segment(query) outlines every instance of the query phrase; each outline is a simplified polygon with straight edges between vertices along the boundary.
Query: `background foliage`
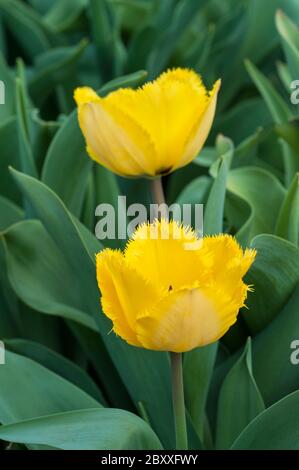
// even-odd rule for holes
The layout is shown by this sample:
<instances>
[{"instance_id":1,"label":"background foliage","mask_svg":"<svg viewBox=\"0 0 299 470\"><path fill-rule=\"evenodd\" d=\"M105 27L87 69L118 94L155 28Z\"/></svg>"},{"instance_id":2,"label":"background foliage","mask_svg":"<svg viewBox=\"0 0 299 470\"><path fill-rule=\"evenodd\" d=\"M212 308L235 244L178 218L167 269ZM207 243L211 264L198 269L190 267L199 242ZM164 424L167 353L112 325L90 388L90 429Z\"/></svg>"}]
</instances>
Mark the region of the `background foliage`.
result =
<instances>
[{"instance_id":1,"label":"background foliage","mask_svg":"<svg viewBox=\"0 0 299 470\"><path fill-rule=\"evenodd\" d=\"M0 0L0 78L6 84L5 105L0 105L0 336L6 344L6 366L0 366L0 436L3 448L120 449L174 447L173 419L171 406L169 361L166 354L140 350L129 346L109 332L112 325L99 311L99 295L95 278L94 254L103 247L94 236L94 209L101 201L116 204L118 194L126 195L129 202L151 202L147 180L124 180L93 164L86 155L74 108L73 89L78 85L91 85L103 95L119 87L135 87L156 76L167 67L191 67L202 74L208 86L221 76L222 84L216 121L208 145L193 163L167 177L164 182L168 202L205 203L205 234L228 232L234 234L241 244L258 248L258 257L246 279L256 288L237 323L219 343L184 354L184 368L190 448L299 449L299 371L290 361L290 342L299 337L299 185L299 134L298 107L290 103L290 82L299 78L299 6L297 0L10 0Z\"/></svg>"}]
</instances>

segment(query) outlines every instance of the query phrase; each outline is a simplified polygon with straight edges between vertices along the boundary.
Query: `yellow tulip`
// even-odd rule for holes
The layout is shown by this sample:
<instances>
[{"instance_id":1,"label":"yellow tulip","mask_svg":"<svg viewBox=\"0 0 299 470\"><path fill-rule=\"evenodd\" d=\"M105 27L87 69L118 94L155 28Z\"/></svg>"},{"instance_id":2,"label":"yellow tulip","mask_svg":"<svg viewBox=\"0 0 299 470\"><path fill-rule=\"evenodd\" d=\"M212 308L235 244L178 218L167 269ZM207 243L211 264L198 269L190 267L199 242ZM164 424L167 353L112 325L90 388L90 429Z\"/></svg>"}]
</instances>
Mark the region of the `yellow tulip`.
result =
<instances>
[{"instance_id":1,"label":"yellow tulip","mask_svg":"<svg viewBox=\"0 0 299 470\"><path fill-rule=\"evenodd\" d=\"M135 232L124 252L109 249L105 249L97 255L97 281L102 294L101 302L104 313L113 321L113 331L131 345L149 349L176 352L184 352L213 342L222 337L229 328L236 320L239 309L243 306L250 287L243 282L242 278L254 260L256 252L250 249L243 250L232 236L223 234L199 240L191 229L163 219L152 224L143 224Z\"/></svg>"},{"instance_id":2,"label":"yellow tulip","mask_svg":"<svg viewBox=\"0 0 299 470\"><path fill-rule=\"evenodd\" d=\"M164 73L156 80L145 85L137 90L129 89L120 89L103 98L99 97L91 88L83 87L76 89L74 97L78 106L78 117L80 126L86 141L88 154L92 159L116 173L120 175L133 177L140 176L153 177L168 173L189 163L194 159L203 146L208 136L214 117L220 81L216 82L212 90L208 92L202 82L200 77L192 70L178 68Z\"/></svg>"}]
</instances>

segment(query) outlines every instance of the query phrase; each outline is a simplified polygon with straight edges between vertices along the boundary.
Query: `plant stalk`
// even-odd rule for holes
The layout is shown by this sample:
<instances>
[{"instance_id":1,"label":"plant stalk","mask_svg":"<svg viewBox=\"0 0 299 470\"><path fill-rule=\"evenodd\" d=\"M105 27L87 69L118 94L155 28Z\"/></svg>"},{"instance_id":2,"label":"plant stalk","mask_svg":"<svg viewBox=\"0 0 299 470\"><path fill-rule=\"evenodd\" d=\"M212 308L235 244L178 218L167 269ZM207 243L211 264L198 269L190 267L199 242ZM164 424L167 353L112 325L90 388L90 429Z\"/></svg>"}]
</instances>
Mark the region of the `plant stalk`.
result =
<instances>
[{"instance_id":1,"label":"plant stalk","mask_svg":"<svg viewBox=\"0 0 299 470\"><path fill-rule=\"evenodd\" d=\"M156 218L159 218L159 214L162 218L168 219L168 212L166 204L164 192L162 183L162 179L163 178L160 177L153 179L151 181L151 188L152 196L154 203L158 205L159 207L156 213Z\"/></svg>"},{"instance_id":2,"label":"plant stalk","mask_svg":"<svg viewBox=\"0 0 299 470\"><path fill-rule=\"evenodd\" d=\"M176 447L177 450L187 450L188 448L187 432L186 423L185 407L184 396L183 377L182 360L182 354L178 353L170 352L171 365L172 385L172 389L173 405L175 425Z\"/></svg>"}]
</instances>

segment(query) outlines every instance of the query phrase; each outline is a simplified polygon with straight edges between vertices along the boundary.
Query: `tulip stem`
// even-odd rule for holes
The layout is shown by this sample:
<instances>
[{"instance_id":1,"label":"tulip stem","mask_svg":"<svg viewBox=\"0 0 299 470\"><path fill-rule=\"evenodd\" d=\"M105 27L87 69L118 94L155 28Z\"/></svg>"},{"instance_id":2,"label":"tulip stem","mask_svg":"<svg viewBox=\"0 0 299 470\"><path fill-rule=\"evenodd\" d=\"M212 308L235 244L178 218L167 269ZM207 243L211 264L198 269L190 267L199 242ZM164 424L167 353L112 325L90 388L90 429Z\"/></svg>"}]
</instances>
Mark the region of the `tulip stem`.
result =
<instances>
[{"instance_id":1,"label":"tulip stem","mask_svg":"<svg viewBox=\"0 0 299 470\"><path fill-rule=\"evenodd\" d=\"M171 365L172 385L173 407L175 424L176 446L176 450L187 450L188 448L187 434L186 423L185 406L184 397L183 376L182 361L182 354L178 353L170 352Z\"/></svg>"},{"instance_id":2,"label":"tulip stem","mask_svg":"<svg viewBox=\"0 0 299 470\"><path fill-rule=\"evenodd\" d=\"M165 197L162 183L162 179L161 177L157 177L157 178L151 180L151 188L152 196L154 203L158 205L160 207L157 211L156 217L157 219L160 213L161 217L167 219L168 217L168 212L165 200Z\"/></svg>"}]
</instances>

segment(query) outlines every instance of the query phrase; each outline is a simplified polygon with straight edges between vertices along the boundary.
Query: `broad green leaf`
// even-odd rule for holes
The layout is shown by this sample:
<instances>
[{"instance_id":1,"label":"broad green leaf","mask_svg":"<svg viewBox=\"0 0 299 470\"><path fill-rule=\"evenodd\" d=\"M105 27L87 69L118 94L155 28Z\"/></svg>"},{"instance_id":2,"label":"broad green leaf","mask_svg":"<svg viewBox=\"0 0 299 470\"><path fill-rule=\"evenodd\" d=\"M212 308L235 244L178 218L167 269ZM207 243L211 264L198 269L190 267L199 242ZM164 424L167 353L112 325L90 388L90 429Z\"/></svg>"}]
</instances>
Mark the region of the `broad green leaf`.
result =
<instances>
[{"instance_id":1,"label":"broad green leaf","mask_svg":"<svg viewBox=\"0 0 299 470\"><path fill-rule=\"evenodd\" d=\"M35 60L35 73L28 84L30 95L36 104L42 105L52 91L59 85L66 85L68 81L76 72L76 65L87 46L87 41L83 39L77 46L54 48L37 56Z\"/></svg>"},{"instance_id":2,"label":"broad green leaf","mask_svg":"<svg viewBox=\"0 0 299 470\"><path fill-rule=\"evenodd\" d=\"M117 26L115 13L110 2L106 0L89 0L89 15L93 36L93 40L98 52L97 56L100 74L104 81L106 81L121 74L122 70L122 64L119 55L120 49L122 46Z\"/></svg>"},{"instance_id":3,"label":"broad green leaf","mask_svg":"<svg viewBox=\"0 0 299 470\"><path fill-rule=\"evenodd\" d=\"M60 316L80 323L96 331L97 327L93 318L88 313L83 302L80 281L67 264L64 257L39 221L33 221L29 220L15 224L3 234L8 274L12 286L17 294L26 304L39 311L52 315ZM61 282L67 279L67 283Z\"/></svg>"},{"instance_id":4,"label":"broad green leaf","mask_svg":"<svg viewBox=\"0 0 299 470\"><path fill-rule=\"evenodd\" d=\"M107 335L111 328L111 322L100 312L98 288L96 282L94 259L90 258L87 248L70 214L58 196L50 189L42 183L28 176L12 170L14 177L22 191L32 205L36 214L40 219L62 253L64 262L68 265L80 286L76 295L80 296L80 300L85 306L85 312L93 315L99 326L99 332L110 356L132 398L134 403L144 402L153 427L165 445L169 447L173 446L173 418L171 404L170 377L169 362L166 353L158 353L131 347L115 335ZM60 279L61 289L65 286L61 279L67 279L63 275ZM163 417L159 412L162 406L164 410ZM140 370L144 371L141 377Z\"/></svg>"},{"instance_id":5,"label":"broad green leaf","mask_svg":"<svg viewBox=\"0 0 299 470\"><path fill-rule=\"evenodd\" d=\"M202 348L198 348L185 354L183 366L184 370L184 385L186 406L189 412L193 424L199 436L203 441L204 433L205 407L216 356L218 346L218 342Z\"/></svg>"},{"instance_id":6,"label":"broad green leaf","mask_svg":"<svg viewBox=\"0 0 299 470\"><path fill-rule=\"evenodd\" d=\"M264 126L268 126L272 123L271 116L263 99L259 97L255 98L245 99L238 102L219 117L212 129L212 134L216 135L220 132L232 139L235 145L240 145L242 141L255 132L258 127Z\"/></svg>"},{"instance_id":7,"label":"broad green leaf","mask_svg":"<svg viewBox=\"0 0 299 470\"><path fill-rule=\"evenodd\" d=\"M231 170L228 174L227 183L227 189L240 198L244 199L249 205L252 211L252 219L250 237L263 233L273 233L277 220L277 215L282 205L285 194L285 189L275 176L268 171L257 167L244 167ZM264 191L266 187L271 187L271 192Z\"/></svg>"},{"instance_id":8,"label":"broad green leaf","mask_svg":"<svg viewBox=\"0 0 299 470\"><path fill-rule=\"evenodd\" d=\"M45 161L42 173L42 181L47 185L52 188L63 201L71 212L78 216L81 211L84 194L86 189L87 181L92 165L91 159L87 156L85 148L85 143L78 124L77 112L75 110L65 121L55 136L48 150Z\"/></svg>"},{"instance_id":9,"label":"broad green leaf","mask_svg":"<svg viewBox=\"0 0 299 470\"><path fill-rule=\"evenodd\" d=\"M254 336L252 342L252 360L253 374L266 405L269 406L282 398L286 395L298 389L299 385L298 374L298 365L291 363L291 357L294 351L291 346L293 341L299 338L299 288L297 287L293 294L287 299L285 304L279 313L268 326ZM222 362L216 367L211 386L208 403L209 409L209 416L215 421L215 403L218 399L219 390L226 375L235 362L241 356L241 351L237 351L235 354L230 356ZM269 367L269 356L272 366ZM295 350L296 359L298 355Z\"/></svg>"},{"instance_id":10,"label":"broad green leaf","mask_svg":"<svg viewBox=\"0 0 299 470\"><path fill-rule=\"evenodd\" d=\"M3 424L8 424L45 415L66 411L71 411L86 408L93 408L101 407L100 403L76 386L32 360L6 350L5 359L5 365L0 367L0 422Z\"/></svg>"},{"instance_id":11,"label":"broad green leaf","mask_svg":"<svg viewBox=\"0 0 299 470\"><path fill-rule=\"evenodd\" d=\"M81 14L88 3L88 0L60 0L53 3L46 13L43 19L46 25L52 30L58 33L67 31L73 27Z\"/></svg>"},{"instance_id":12,"label":"broad green leaf","mask_svg":"<svg viewBox=\"0 0 299 470\"><path fill-rule=\"evenodd\" d=\"M2 196L0 196L0 232L5 230L6 229L11 225L21 220L24 216L22 209L8 199Z\"/></svg>"},{"instance_id":13,"label":"broad green leaf","mask_svg":"<svg viewBox=\"0 0 299 470\"><path fill-rule=\"evenodd\" d=\"M216 443L217 448L224 449L228 449L240 433L251 421L265 409L262 397L259 391L252 373L251 343L249 338L243 353L226 376L222 385L219 396L218 407Z\"/></svg>"},{"instance_id":14,"label":"broad green leaf","mask_svg":"<svg viewBox=\"0 0 299 470\"><path fill-rule=\"evenodd\" d=\"M138 417L126 411L117 409L93 408L54 414L1 427L0 430L0 438L10 441L28 444L40 444L64 450L130 450L161 449L161 445L157 437L148 424Z\"/></svg>"},{"instance_id":15,"label":"broad green leaf","mask_svg":"<svg viewBox=\"0 0 299 470\"><path fill-rule=\"evenodd\" d=\"M257 249L257 257L246 277L246 283L253 286L255 292L249 293L246 303L248 309L244 309L243 316L252 333L259 331L268 325L279 313L299 282L299 249L294 245L287 241L272 235L259 235L252 240L251 247Z\"/></svg>"},{"instance_id":16,"label":"broad green leaf","mask_svg":"<svg viewBox=\"0 0 299 470\"><path fill-rule=\"evenodd\" d=\"M293 392L299 388L298 370L298 365L292 364L291 359L292 352L291 343L295 340L299 338L299 290L298 287L280 312L267 328L260 332L253 340L253 370L254 376L267 406L282 398L289 393Z\"/></svg>"},{"instance_id":17,"label":"broad green leaf","mask_svg":"<svg viewBox=\"0 0 299 470\"><path fill-rule=\"evenodd\" d=\"M33 8L18 0L0 0L0 11L1 11L5 22L9 28L12 34L22 46L28 56L31 58L49 48L52 40L54 40L54 36L42 21L41 17Z\"/></svg>"},{"instance_id":18,"label":"broad green leaf","mask_svg":"<svg viewBox=\"0 0 299 470\"><path fill-rule=\"evenodd\" d=\"M250 61L246 61L246 66L247 70L263 97L276 124L282 124L292 118L293 114L288 106L282 98L276 91L271 83ZM282 149L284 158L285 170L285 177L287 184L291 181L295 172L299 170L299 156L282 141Z\"/></svg>"},{"instance_id":19,"label":"broad green leaf","mask_svg":"<svg viewBox=\"0 0 299 470\"><path fill-rule=\"evenodd\" d=\"M283 204L279 213L275 232L277 236L284 238L297 245L299 244L299 173L297 173L294 178L285 197Z\"/></svg>"},{"instance_id":20,"label":"broad green leaf","mask_svg":"<svg viewBox=\"0 0 299 470\"><path fill-rule=\"evenodd\" d=\"M212 183L211 179L207 176L202 176L197 178L196 178L186 185L184 189L180 193L177 198L176 203L181 204L179 205L188 204L205 203L208 197L209 191L211 187Z\"/></svg>"},{"instance_id":21,"label":"broad green leaf","mask_svg":"<svg viewBox=\"0 0 299 470\"><path fill-rule=\"evenodd\" d=\"M174 6L170 23L168 18L166 19L167 23L165 29L156 42L150 53L148 61L148 67L150 71L150 78L155 78L166 66L172 54L177 43L186 29L191 23L199 9L200 6L201 8L207 0L202 0L200 5L197 0L182 0Z\"/></svg>"},{"instance_id":22,"label":"broad green leaf","mask_svg":"<svg viewBox=\"0 0 299 470\"><path fill-rule=\"evenodd\" d=\"M252 226L253 215L252 212L252 208L246 201L235 194L227 191L225 202L225 208L224 210L228 225L228 229L229 233L234 234L238 242L245 248L248 244L249 239Z\"/></svg>"},{"instance_id":23,"label":"broad green leaf","mask_svg":"<svg viewBox=\"0 0 299 470\"><path fill-rule=\"evenodd\" d=\"M5 340L5 344L6 348L15 353L29 358L55 373L73 384L101 403L105 405L105 400L100 390L86 372L68 359L43 345L36 342L20 339L12 339L10 340Z\"/></svg>"},{"instance_id":24,"label":"broad green leaf","mask_svg":"<svg viewBox=\"0 0 299 470\"><path fill-rule=\"evenodd\" d=\"M120 189L117 176L100 165L94 165L93 171L91 175L92 181L89 197L85 202L84 211L85 220L92 219L88 222L93 233L96 229L96 225L99 220L98 216L103 217L104 214L97 212L97 209L100 204L109 204L115 209L115 237L112 239L105 238L100 241L105 247L118 248L123 247L127 240L126 234L124 234L125 238L123 239L117 236L119 227L124 222L126 226L127 217L126 212L127 201L122 199L118 199L120 195Z\"/></svg>"},{"instance_id":25,"label":"broad green leaf","mask_svg":"<svg viewBox=\"0 0 299 470\"><path fill-rule=\"evenodd\" d=\"M297 413L299 405L299 392L296 391L273 405L254 419L236 440L233 444L232 449L237 450L299 450L299 433Z\"/></svg>"}]
</instances>

